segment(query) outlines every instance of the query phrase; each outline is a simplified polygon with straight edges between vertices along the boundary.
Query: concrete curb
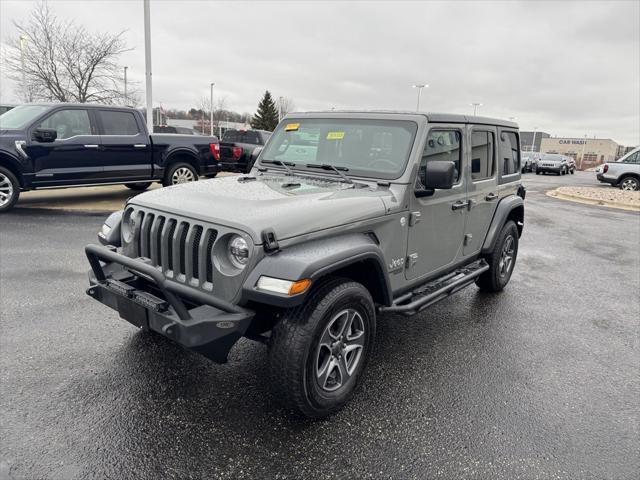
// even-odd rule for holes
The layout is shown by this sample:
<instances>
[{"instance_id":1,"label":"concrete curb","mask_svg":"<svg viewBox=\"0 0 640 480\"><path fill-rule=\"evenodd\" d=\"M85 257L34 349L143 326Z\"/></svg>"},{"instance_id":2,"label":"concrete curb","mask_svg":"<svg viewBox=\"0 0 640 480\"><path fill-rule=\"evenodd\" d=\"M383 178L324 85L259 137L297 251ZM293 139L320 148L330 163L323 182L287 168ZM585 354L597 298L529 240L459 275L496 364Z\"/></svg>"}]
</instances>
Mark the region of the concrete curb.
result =
<instances>
[{"instance_id":1,"label":"concrete curb","mask_svg":"<svg viewBox=\"0 0 640 480\"><path fill-rule=\"evenodd\" d=\"M558 192L557 190L551 190L546 192L546 195L550 197L580 203L598 206L602 206L630 211L640 212L640 207L632 204L602 200L598 200L585 197Z\"/></svg>"}]
</instances>

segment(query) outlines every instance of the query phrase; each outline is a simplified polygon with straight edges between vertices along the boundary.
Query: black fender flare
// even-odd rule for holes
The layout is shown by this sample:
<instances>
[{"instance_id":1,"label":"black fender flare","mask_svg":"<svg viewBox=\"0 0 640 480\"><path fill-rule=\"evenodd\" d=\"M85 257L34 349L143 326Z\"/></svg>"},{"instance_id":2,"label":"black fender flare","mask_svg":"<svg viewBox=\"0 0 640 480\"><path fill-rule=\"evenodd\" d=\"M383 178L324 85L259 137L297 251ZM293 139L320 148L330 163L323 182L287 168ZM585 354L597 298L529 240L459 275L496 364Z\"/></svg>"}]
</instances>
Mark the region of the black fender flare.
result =
<instances>
[{"instance_id":1,"label":"black fender flare","mask_svg":"<svg viewBox=\"0 0 640 480\"><path fill-rule=\"evenodd\" d=\"M508 219L514 214L516 215L516 221L521 223L518 226L519 235L521 234L524 221L524 200L519 196L514 194L501 199L498 204L483 244L482 251L483 255L493 250L497 236Z\"/></svg>"},{"instance_id":2,"label":"black fender flare","mask_svg":"<svg viewBox=\"0 0 640 480\"><path fill-rule=\"evenodd\" d=\"M354 233L302 243L265 256L255 266L244 281L242 292L242 301L250 301L288 308L302 304L309 291L293 296L258 290L256 286L260 277L264 276L293 281L304 279L312 279L312 286L324 276L346 268L360 269L365 268L368 273L366 280L370 288L374 286L378 295L371 295L380 303L388 305L392 304L392 292L383 252L371 236L363 233ZM344 272L347 277L349 272Z\"/></svg>"},{"instance_id":3,"label":"black fender flare","mask_svg":"<svg viewBox=\"0 0 640 480\"><path fill-rule=\"evenodd\" d=\"M20 184L23 188L25 185L25 180L23 177L24 171L25 169L23 163L14 155L4 150L0 150L0 165L8 169L14 173Z\"/></svg>"},{"instance_id":4,"label":"black fender flare","mask_svg":"<svg viewBox=\"0 0 640 480\"><path fill-rule=\"evenodd\" d=\"M175 157L179 156L190 157L192 165L196 168L197 172L200 173L202 168L202 164L201 160L198 155L198 151L194 149L184 146L177 146L168 150L167 150L163 156L161 168L165 171L173 164L176 163Z\"/></svg>"}]
</instances>

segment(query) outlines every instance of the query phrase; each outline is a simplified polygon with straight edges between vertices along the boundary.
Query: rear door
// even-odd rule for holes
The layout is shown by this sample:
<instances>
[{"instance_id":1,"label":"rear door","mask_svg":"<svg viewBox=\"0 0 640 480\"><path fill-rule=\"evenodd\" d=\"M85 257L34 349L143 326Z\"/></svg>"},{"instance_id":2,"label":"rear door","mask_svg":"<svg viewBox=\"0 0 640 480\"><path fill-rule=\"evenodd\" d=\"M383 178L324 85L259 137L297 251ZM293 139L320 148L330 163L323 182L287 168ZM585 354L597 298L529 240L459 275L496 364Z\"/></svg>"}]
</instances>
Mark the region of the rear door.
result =
<instances>
[{"instance_id":1,"label":"rear door","mask_svg":"<svg viewBox=\"0 0 640 480\"><path fill-rule=\"evenodd\" d=\"M65 107L53 111L30 129L30 140L26 148L29 157L33 159L35 176L33 182L34 186L55 186L71 184L96 183L100 181L102 174L102 167L100 157L100 138L98 134L93 113L88 109L80 107ZM39 142L33 138L33 131L38 128L43 128L56 130L58 136L54 142Z\"/></svg>"},{"instance_id":2,"label":"rear door","mask_svg":"<svg viewBox=\"0 0 640 480\"><path fill-rule=\"evenodd\" d=\"M465 257L477 254L481 248L485 238L499 198L496 170L496 139L497 131L495 127L470 125L469 130L469 148L467 153L470 159L469 163L470 167L467 171L469 175L469 180L467 184L467 192L469 204L466 221L463 253Z\"/></svg>"},{"instance_id":3,"label":"rear door","mask_svg":"<svg viewBox=\"0 0 640 480\"><path fill-rule=\"evenodd\" d=\"M101 143L100 158L104 170L102 179L106 182L142 180L151 178L152 172L151 151L148 135L139 117L129 110L103 109L97 109L96 113L100 132Z\"/></svg>"}]
</instances>

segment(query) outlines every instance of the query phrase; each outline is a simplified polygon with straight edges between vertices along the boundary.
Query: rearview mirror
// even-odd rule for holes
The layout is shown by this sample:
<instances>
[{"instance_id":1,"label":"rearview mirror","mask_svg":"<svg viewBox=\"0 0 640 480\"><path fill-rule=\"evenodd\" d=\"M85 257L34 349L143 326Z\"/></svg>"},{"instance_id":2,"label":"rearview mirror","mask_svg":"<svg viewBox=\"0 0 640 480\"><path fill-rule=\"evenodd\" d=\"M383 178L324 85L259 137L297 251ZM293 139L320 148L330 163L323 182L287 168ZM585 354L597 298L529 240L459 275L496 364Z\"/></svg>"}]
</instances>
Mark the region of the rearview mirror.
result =
<instances>
[{"instance_id":1,"label":"rearview mirror","mask_svg":"<svg viewBox=\"0 0 640 480\"><path fill-rule=\"evenodd\" d=\"M49 143L55 141L57 137L57 131L54 129L37 128L33 134L33 138L39 142L45 143Z\"/></svg>"},{"instance_id":2,"label":"rearview mirror","mask_svg":"<svg viewBox=\"0 0 640 480\"><path fill-rule=\"evenodd\" d=\"M426 163L426 166L422 167L419 172L421 182L424 187L425 188L416 192L416 196L429 196L437 189L451 189L455 180L455 166L454 162L448 161L432 161Z\"/></svg>"}]
</instances>

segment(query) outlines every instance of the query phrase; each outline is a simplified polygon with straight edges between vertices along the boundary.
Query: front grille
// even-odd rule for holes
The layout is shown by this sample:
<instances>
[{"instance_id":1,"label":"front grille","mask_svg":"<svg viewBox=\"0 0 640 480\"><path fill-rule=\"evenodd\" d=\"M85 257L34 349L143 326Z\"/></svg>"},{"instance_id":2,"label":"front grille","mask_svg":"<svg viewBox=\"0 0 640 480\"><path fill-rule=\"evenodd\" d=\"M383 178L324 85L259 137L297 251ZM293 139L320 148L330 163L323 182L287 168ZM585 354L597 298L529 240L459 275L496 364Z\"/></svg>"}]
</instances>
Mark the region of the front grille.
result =
<instances>
[{"instance_id":1,"label":"front grille","mask_svg":"<svg viewBox=\"0 0 640 480\"><path fill-rule=\"evenodd\" d=\"M218 233L216 229L163 215L139 211L136 224L140 227L136 235L136 256L150 258L152 265L158 268L170 278L182 282L208 289L212 289L213 277L212 252L214 242Z\"/></svg>"}]
</instances>

